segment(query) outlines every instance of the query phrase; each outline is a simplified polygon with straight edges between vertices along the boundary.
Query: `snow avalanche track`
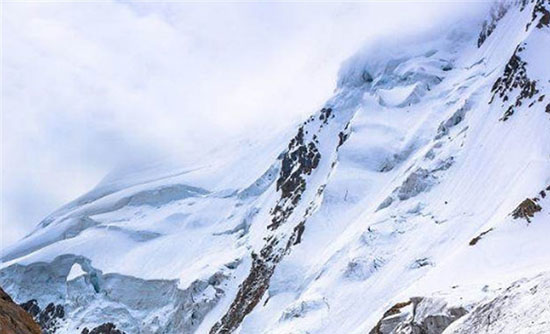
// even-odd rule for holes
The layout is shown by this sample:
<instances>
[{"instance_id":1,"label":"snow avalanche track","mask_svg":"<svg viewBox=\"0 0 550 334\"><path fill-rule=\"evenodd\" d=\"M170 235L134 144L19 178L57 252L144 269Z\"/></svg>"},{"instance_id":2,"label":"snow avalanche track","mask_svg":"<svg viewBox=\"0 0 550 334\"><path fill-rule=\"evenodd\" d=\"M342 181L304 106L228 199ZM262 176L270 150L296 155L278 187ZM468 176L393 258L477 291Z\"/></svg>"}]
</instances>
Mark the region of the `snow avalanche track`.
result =
<instances>
[{"instance_id":1,"label":"snow avalanche track","mask_svg":"<svg viewBox=\"0 0 550 334\"><path fill-rule=\"evenodd\" d=\"M550 243L550 77L550 0L496 3L482 28L457 26L447 32L404 43L387 43L361 51L343 64L334 96L286 139L227 148L178 170L145 169L128 175L112 174L92 191L47 216L25 239L2 251L0 286L38 320L46 333L105 333L152 334L199 333L282 334L329 333L550 333Z\"/></svg>"}]
</instances>

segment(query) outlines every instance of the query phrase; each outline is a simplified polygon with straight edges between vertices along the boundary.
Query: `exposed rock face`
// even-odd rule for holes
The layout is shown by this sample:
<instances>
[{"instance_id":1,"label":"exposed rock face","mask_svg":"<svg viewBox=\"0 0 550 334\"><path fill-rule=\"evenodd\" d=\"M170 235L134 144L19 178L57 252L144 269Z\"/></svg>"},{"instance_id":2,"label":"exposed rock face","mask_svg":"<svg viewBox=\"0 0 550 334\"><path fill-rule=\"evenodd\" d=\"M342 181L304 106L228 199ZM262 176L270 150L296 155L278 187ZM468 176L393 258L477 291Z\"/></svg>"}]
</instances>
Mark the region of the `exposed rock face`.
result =
<instances>
[{"instance_id":1,"label":"exposed rock face","mask_svg":"<svg viewBox=\"0 0 550 334\"><path fill-rule=\"evenodd\" d=\"M289 144L288 149L283 158L280 175L277 181L277 190L281 190L281 197L278 203L272 211L272 223L268 227L273 230L277 229L282 222L292 213L306 188L305 176L310 174L318 166L321 156L314 141L307 143L304 142L304 128L300 127L297 134Z\"/></svg>"},{"instance_id":2,"label":"exposed rock face","mask_svg":"<svg viewBox=\"0 0 550 334\"><path fill-rule=\"evenodd\" d=\"M499 20L502 19L507 12L508 11L508 7L505 2L501 2L495 4L491 9L490 18L483 22L482 30L479 35L477 44L479 48L492 33L496 27Z\"/></svg>"},{"instance_id":3,"label":"exposed rock face","mask_svg":"<svg viewBox=\"0 0 550 334\"><path fill-rule=\"evenodd\" d=\"M512 213L513 218L515 219L522 218L526 219L529 224L531 222L530 218L534 217L534 214L542 210L541 206L537 204L534 200L528 198L518 205L518 206Z\"/></svg>"},{"instance_id":4,"label":"exposed rock face","mask_svg":"<svg viewBox=\"0 0 550 334\"><path fill-rule=\"evenodd\" d=\"M445 301L439 299L419 297L415 297L406 302L398 303L385 312L382 318L374 328L370 332L370 334L441 334L450 324L466 314L466 309L462 307L449 307Z\"/></svg>"},{"instance_id":5,"label":"exposed rock face","mask_svg":"<svg viewBox=\"0 0 550 334\"><path fill-rule=\"evenodd\" d=\"M530 108L537 103L544 102L545 94L536 97L540 92L537 81L529 77L527 73L527 62L522 58L521 54L526 48L526 43L521 43L516 48L514 53L504 68L504 73L495 82L492 88L493 96L490 102L491 104L497 95L503 102L502 106L505 111L501 119L502 121L506 121L514 114L515 110L521 106L525 100L531 100L528 107ZM527 31L531 24L536 24L536 29L548 29L550 26L550 3L546 0L537 0L533 9L531 21L526 26ZM521 9L525 7L525 1Z\"/></svg>"},{"instance_id":6,"label":"exposed rock face","mask_svg":"<svg viewBox=\"0 0 550 334\"><path fill-rule=\"evenodd\" d=\"M523 201L513 210L511 214L514 219L525 219L529 224L531 221L530 219L534 217L535 213L539 212L543 209L540 204L541 200L546 198L547 194L545 193L550 190L550 184L544 189L540 190L536 196L531 198L527 198Z\"/></svg>"},{"instance_id":7,"label":"exposed rock face","mask_svg":"<svg viewBox=\"0 0 550 334\"><path fill-rule=\"evenodd\" d=\"M482 232L477 236L472 239L469 243L470 246L474 246L475 245L487 234L493 230L493 228L491 228L487 230Z\"/></svg>"},{"instance_id":8,"label":"exposed rock face","mask_svg":"<svg viewBox=\"0 0 550 334\"><path fill-rule=\"evenodd\" d=\"M219 322L214 325L210 332L211 334L220 333L231 333L238 327L246 315L251 312L261 299L269 286L269 282L274 271L276 264L280 259L280 256L263 258L259 258L257 254L253 253L253 260L252 267L249 274L245 280L241 285L237 295L230 307L228 311ZM263 254L268 255L267 250ZM273 249L270 247L265 249Z\"/></svg>"},{"instance_id":9,"label":"exposed rock face","mask_svg":"<svg viewBox=\"0 0 550 334\"><path fill-rule=\"evenodd\" d=\"M507 102L511 97L511 93L517 89L519 92L514 102L509 104L501 120L504 121L508 120L514 113L514 108L520 107L525 99L531 99L538 91L536 81L529 78L527 74L526 67L527 63L520 57L520 53L524 50L524 46L519 45L505 67L503 75L496 80L492 88L493 96L490 103L493 102L494 98L497 96L502 99L502 102Z\"/></svg>"},{"instance_id":10,"label":"exposed rock face","mask_svg":"<svg viewBox=\"0 0 550 334\"><path fill-rule=\"evenodd\" d=\"M271 222L266 228L273 233L277 231L285 225L302 199L306 190L307 178L319 165L321 161L321 153L318 148L320 135L335 116L333 108L327 107L320 110L318 118L310 117L298 130L297 134L291 140L282 158L279 176L276 182L276 188L280 196L271 211ZM265 244L259 252L252 252L252 265L249 273L240 286L237 295L224 315L210 330L211 334L231 333L238 328L245 316L251 312L259 302L269 287L269 283L277 265L290 250L292 246L300 243L305 227L306 218L314 212L314 206L312 201L304 213L304 217L292 228L291 233L277 234L272 234L265 237ZM345 128L340 131L338 136L328 140L336 151L345 141L344 133ZM325 187L321 184L315 192L317 197L322 196ZM306 137L310 130L312 134Z\"/></svg>"},{"instance_id":11,"label":"exposed rock face","mask_svg":"<svg viewBox=\"0 0 550 334\"><path fill-rule=\"evenodd\" d=\"M48 304L45 309L41 310L36 300L34 299L21 304L21 307L30 314L31 314L35 321L39 324L42 329L42 334L52 334L56 332L59 327L65 316L65 311L63 305L56 305L53 303Z\"/></svg>"},{"instance_id":12,"label":"exposed rock face","mask_svg":"<svg viewBox=\"0 0 550 334\"><path fill-rule=\"evenodd\" d=\"M539 18L539 20L536 24L536 28L541 29L550 26L550 13L549 9L545 7L545 0L537 0L537 2L534 8L532 15L532 19L530 23L528 24L527 29L528 29L530 24L535 23L536 19ZM548 1L546 0L547 5Z\"/></svg>"},{"instance_id":13,"label":"exposed rock face","mask_svg":"<svg viewBox=\"0 0 550 334\"><path fill-rule=\"evenodd\" d=\"M14 303L10 296L5 293L3 289L0 288L0 334L40 334L41 332L40 327L26 311L21 307Z\"/></svg>"},{"instance_id":14,"label":"exposed rock face","mask_svg":"<svg viewBox=\"0 0 550 334\"><path fill-rule=\"evenodd\" d=\"M321 156L313 141L306 144L304 140L304 127L302 126L295 137L291 141L282 159L280 173L276 185L281 194L280 199L272 210L272 220L268 228L273 231L278 229L288 218L293 212L306 188L305 176L310 174L318 166ZM252 253L252 266L249 274L241 285L236 297L227 312L218 323L213 326L210 333L230 333L236 329L247 314L251 312L261 299L269 286L269 282L277 264L289 246L281 246L277 237L271 236L266 240L266 244L259 253ZM325 120L325 113L320 113Z\"/></svg>"},{"instance_id":15,"label":"exposed rock face","mask_svg":"<svg viewBox=\"0 0 550 334\"><path fill-rule=\"evenodd\" d=\"M81 333L82 334L126 334L126 333L116 328L116 327L117 326L112 323L105 323L96 327L91 330L88 330L88 328L84 328Z\"/></svg>"},{"instance_id":16,"label":"exposed rock face","mask_svg":"<svg viewBox=\"0 0 550 334\"><path fill-rule=\"evenodd\" d=\"M402 313L402 309L404 309L413 303L409 299L409 301L398 303L393 306L384 313L382 318L377 324L369 333L372 334L391 333L398 325L402 321L406 318L406 313Z\"/></svg>"}]
</instances>

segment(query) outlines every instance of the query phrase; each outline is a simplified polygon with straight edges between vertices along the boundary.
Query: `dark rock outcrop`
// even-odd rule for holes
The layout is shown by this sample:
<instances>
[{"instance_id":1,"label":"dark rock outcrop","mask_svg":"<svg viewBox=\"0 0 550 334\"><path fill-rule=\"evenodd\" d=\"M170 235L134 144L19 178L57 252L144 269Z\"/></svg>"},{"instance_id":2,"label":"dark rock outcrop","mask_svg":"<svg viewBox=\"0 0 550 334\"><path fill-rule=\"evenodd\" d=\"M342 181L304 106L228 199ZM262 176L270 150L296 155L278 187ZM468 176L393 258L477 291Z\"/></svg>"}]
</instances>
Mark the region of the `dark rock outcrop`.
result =
<instances>
[{"instance_id":1,"label":"dark rock outcrop","mask_svg":"<svg viewBox=\"0 0 550 334\"><path fill-rule=\"evenodd\" d=\"M20 305L22 308L29 313L40 326L43 334L52 334L56 332L65 316L65 311L63 305L56 305L53 303L49 303L43 311L39 306L36 300L32 299Z\"/></svg>"},{"instance_id":2,"label":"dark rock outcrop","mask_svg":"<svg viewBox=\"0 0 550 334\"><path fill-rule=\"evenodd\" d=\"M531 22L525 27L528 29L530 25L534 23L537 18L540 17L539 21L536 24L536 28L541 29L545 27L550 27L550 12L547 7L550 3L548 0L537 0L537 1L533 10ZM546 5L545 4L546 1Z\"/></svg>"},{"instance_id":3,"label":"dark rock outcrop","mask_svg":"<svg viewBox=\"0 0 550 334\"><path fill-rule=\"evenodd\" d=\"M117 326L112 323L108 322L100 325L90 330L88 328L84 328L81 333L82 334L126 334L126 333L116 328L116 327Z\"/></svg>"},{"instance_id":4,"label":"dark rock outcrop","mask_svg":"<svg viewBox=\"0 0 550 334\"><path fill-rule=\"evenodd\" d=\"M534 214L542 210L541 206L535 202L535 201L529 198L527 198L519 204L516 208L512 213L512 217L515 219L522 218L526 219L529 224L530 222L530 218L534 217Z\"/></svg>"},{"instance_id":5,"label":"dark rock outcrop","mask_svg":"<svg viewBox=\"0 0 550 334\"><path fill-rule=\"evenodd\" d=\"M223 316L210 330L210 334L219 334L232 333L239 327L245 316L249 314L260 301L269 287L269 283L277 265L286 254L290 252L291 247L300 243L305 229L305 223L307 219L315 210L314 200L309 203L304 215L291 229L290 233L277 233L280 227L286 223L302 199L307 186L307 177L319 166L321 159L321 153L319 149L319 134L326 128L330 126L329 121L335 117L334 109L328 107L320 110L318 118L319 122L314 124L315 118L311 118L302 124L297 133L290 141L287 150L282 154L279 176L276 182L276 188L280 195L271 211L271 222L267 227L269 232L268 236L264 237L265 243L260 251L251 253L252 261L250 272L241 284L235 298L227 311ZM347 139L349 121L337 137L331 139L335 151ZM325 185L320 185L314 194L318 197L323 195ZM309 131L313 132L308 136Z\"/></svg>"},{"instance_id":6,"label":"dark rock outcrop","mask_svg":"<svg viewBox=\"0 0 550 334\"><path fill-rule=\"evenodd\" d=\"M306 188L305 176L310 174L319 164L321 157L314 141L307 143L304 142L304 127L300 127L296 136L291 140L282 160L281 171L276 183L277 190L281 192L280 199L272 211L272 222L268 227L269 229L276 230L292 213Z\"/></svg>"},{"instance_id":7,"label":"dark rock outcrop","mask_svg":"<svg viewBox=\"0 0 550 334\"><path fill-rule=\"evenodd\" d=\"M491 228L487 230L482 232L477 236L472 239L469 243L470 246L474 246L475 245L487 234L493 230L493 228Z\"/></svg>"},{"instance_id":8,"label":"dark rock outcrop","mask_svg":"<svg viewBox=\"0 0 550 334\"><path fill-rule=\"evenodd\" d=\"M261 299L266 291L277 264L293 244L299 243L305 225L301 223L294 227L294 231L286 244L273 235L266 238L266 243L259 253L252 253L252 265L249 274L240 286L239 290L229 309L222 319L213 326L210 333L231 333L238 327L246 315L251 312ZM268 229L274 232L282 225L294 211L306 189L306 181L305 176L310 174L319 164L321 156L315 144L315 140L306 143L304 139L304 126L302 126L295 137L290 141L287 151L283 155L279 177L276 183L277 190L280 191L280 197L271 212L272 219ZM325 124L332 112L331 108L321 110L320 118Z\"/></svg>"},{"instance_id":9,"label":"dark rock outcrop","mask_svg":"<svg viewBox=\"0 0 550 334\"><path fill-rule=\"evenodd\" d=\"M517 89L519 92L514 102L509 104L504 114L500 120L505 121L509 119L514 113L514 108L520 107L525 99L532 99L538 92L536 80L532 80L528 77L526 67L527 63L519 56L524 49L524 46L518 45L514 53L506 65L502 76L497 79L493 85L492 89L493 95L489 103L492 103L497 96L505 103L510 99L509 95Z\"/></svg>"},{"instance_id":10,"label":"dark rock outcrop","mask_svg":"<svg viewBox=\"0 0 550 334\"><path fill-rule=\"evenodd\" d=\"M496 3L491 9L490 18L483 22L482 29L478 37L477 46L481 47L485 41L492 33L496 27L498 22L504 17L508 9L508 8L504 2L500 3Z\"/></svg>"}]
</instances>

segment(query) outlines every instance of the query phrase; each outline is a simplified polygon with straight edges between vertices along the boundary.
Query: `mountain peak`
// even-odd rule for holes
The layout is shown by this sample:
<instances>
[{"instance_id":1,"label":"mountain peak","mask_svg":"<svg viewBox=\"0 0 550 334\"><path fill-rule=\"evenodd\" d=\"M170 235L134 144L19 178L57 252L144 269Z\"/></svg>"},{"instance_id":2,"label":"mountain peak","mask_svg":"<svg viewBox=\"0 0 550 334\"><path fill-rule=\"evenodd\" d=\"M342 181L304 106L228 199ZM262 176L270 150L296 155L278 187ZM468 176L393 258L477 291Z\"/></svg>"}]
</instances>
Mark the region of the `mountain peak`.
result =
<instances>
[{"instance_id":1,"label":"mountain peak","mask_svg":"<svg viewBox=\"0 0 550 334\"><path fill-rule=\"evenodd\" d=\"M377 41L344 62L334 95L288 134L263 145L236 145L242 149L203 155L199 162L168 172L152 168L135 174L110 177L96 189L50 215L32 234L3 252L0 283L19 303L28 303L57 316L43 330L57 334L111 331L151 334L164 333L402 333L413 331L440 333L473 333L484 327L491 333L512 330L535 334L550 328L527 313L542 307L547 296L548 246L550 195L550 103L548 55L550 51L548 0L496 3L483 26L462 23L417 37Z\"/></svg>"}]
</instances>

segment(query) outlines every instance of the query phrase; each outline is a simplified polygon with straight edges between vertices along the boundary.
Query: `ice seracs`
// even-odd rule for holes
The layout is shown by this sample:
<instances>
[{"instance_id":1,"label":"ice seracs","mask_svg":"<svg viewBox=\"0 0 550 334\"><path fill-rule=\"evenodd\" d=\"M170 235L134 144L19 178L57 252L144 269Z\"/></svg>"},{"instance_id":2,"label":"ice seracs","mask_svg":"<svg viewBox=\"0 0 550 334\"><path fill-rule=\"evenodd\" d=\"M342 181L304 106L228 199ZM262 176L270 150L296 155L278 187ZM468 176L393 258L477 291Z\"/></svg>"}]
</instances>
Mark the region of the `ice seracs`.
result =
<instances>
[{"instance_id":1,"label":"ice seracs","mask_svg":"<svg viewBox=\"0 0 550 334\"><path fill-rule=\"evenodd\" d=\"M80 264L76 263L74 263L71 268L66 278L68 282L69 281L75 279L86 274L86 273L82 268Z\"/></svg>"}]
</instances>

